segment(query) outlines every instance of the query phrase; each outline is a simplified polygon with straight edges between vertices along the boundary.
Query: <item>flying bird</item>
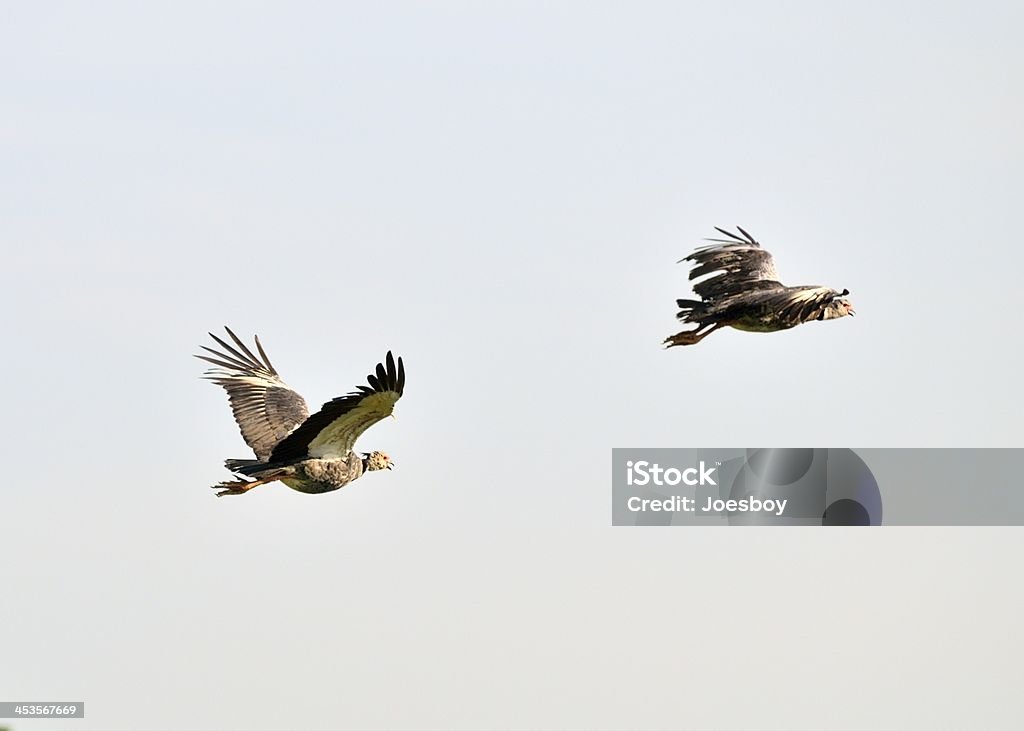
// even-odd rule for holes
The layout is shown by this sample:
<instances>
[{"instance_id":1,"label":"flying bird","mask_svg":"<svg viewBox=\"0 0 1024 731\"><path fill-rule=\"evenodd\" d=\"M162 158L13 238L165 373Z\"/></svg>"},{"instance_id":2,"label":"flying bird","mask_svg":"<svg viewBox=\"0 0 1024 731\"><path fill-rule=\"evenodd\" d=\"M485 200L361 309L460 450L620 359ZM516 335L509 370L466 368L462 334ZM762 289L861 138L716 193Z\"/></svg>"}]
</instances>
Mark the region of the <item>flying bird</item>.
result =
<instances>
[{"instance_id":1,"label":"flying bird","mask_svg":"<svg viewBox=\"0 0 1024 731\"><path fill-rule=\"evenodd\" d=\"M843 298L850 293L845 289L841 291L822 286L785 286L778 279L772 256L745 230L737 226L740 236L715 226L727 239L706 239L713 244L699 248L681 261L694 262L688 277L691 281L707 275L712 275L692 286L699 300L678 299L677 304L681 309L677 316L682 322L697 325L693 329L680 332L667 338L663 343L668 347L696 344L715 330L728 326L749 332L771 332L788 329L811 320L827 320L855 314L851 303Z\"/></svg>"},{"instance_id":2,"label":"flying bird","mask_svg":"<svg viewBox=\"0 0 1024 731\"><path fill-rule=\"evenodd\" d=\"M194 356L216 366L203 376L224 388L244 440L254 451L256 459L228 459L224 465L243 480L219 482L217 496L242 494L257 486L279 480L298 492L314 494L340 489L369 471L392 469L393 464L387 454L379 451L357 453L352 450L358 437L372 425L392 414L395 405L404 392L405 370L401 356L396 361L391 351L367 378L367 385L325 403L319 411L311 416L304 398L283 381L271 363L257 336L255 342L259 358L229 329L224 327L236 347L209 333L222 350L199 346L213 356L199 355Z\"/></svg>"}]
</instances>

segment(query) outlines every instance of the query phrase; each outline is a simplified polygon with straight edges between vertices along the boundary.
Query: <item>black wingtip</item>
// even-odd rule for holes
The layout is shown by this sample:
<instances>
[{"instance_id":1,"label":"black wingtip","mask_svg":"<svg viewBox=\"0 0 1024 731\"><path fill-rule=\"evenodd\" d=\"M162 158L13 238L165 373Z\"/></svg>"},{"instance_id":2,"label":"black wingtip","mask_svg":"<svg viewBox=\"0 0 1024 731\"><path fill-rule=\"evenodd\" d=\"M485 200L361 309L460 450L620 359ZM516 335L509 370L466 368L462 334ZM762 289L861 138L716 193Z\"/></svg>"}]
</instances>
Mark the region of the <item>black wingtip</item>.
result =
<instances>
[{"instance_id":1,"label":"black wingtip","mask_svg":"<svg viewBox=\"0 0 1024 731\"><path fill-rule=\"evenodd\" d=\"M737 225L736 227L738 231L746 237L749 243L753 245L758 245L758 243L751 234L741 227L742 226Z\"/></svg>"},{"instance_id":2,"label":"black wingtip","mask_svg":"<svg viewBox=\"0 0 1024 731\"><path fill-rule=\"evenodd\" d=\"M736 225L736 229L744 236L742 237L738 236L734 233L717 226L714 227L716 231L729 238L725 240L722 239L708 238L704 240L716 243L731 244L738 243L757 247L761 246L752 235L740 226Z\"/></svg>"},{"instance_id":3,"label":"black wingtip","mask_svg":"<svg viewBox=\"0 0 1024 731\"><path fill-rule=\"evenodd\" d=\"M399 356L396 363L396 359L392 351L389 350L386 355L384 365L378 364L377 371L378 378L386 389L394 391L400 395L403 395L405 376L403 359Z\"/></svg>"},{"instance_id":4,"label":"black wingtip","mask_svg":"<svg viewBox=\"0 0 1024 731\"><path fill-rule=\"evenodd\" d=\"M401 357L396 358L389 349L384 360L376 365L374 372L367 376L367 381L374 392L394 391L400 395L403 393L405 377L403 361Z\"/></svg>"}]
</instances>

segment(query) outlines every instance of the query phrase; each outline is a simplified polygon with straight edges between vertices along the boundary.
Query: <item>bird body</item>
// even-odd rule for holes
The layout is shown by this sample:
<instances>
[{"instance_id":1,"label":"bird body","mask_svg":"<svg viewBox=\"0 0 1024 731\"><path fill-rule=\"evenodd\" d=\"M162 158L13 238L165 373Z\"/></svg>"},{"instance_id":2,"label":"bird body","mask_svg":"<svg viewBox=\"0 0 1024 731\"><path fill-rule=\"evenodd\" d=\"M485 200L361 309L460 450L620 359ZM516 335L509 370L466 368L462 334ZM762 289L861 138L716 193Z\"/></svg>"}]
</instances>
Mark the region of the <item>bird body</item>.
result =
<instances>
[{"instance_id":1,"label":"bird body","mask_svg":"<svg viewBox=\"0 0 1024 731\"><path fill-rule=\"evenodd\" d=\"M788 329L809 321L831 319L854 314L853 306L843 298L849 293L818 285L786 286L779 282L772 255L739 226L743 238L719 228L730 239L711 239L715 244L700 248L682 260L695 263L689 275L690 281L711 275L692 286L699 299L680 299L676 302L681 309L677 316L683 322L696 324L696 328L666 338L665 344L669 347L695 344L712 332L726 326L749 332L773 332Z\"/></svg>"},{"instance_id":2,"label":"bird body","mask_svg":"<svg viewBox=\"0 0 1024 731\"><path fill-rule=\"evenodd\" d=\"M367 379L368 385L328 402L316 413L310 416L304 398L284 383L271 364L257 337L255 341L259 358L229 329L225 328L236 348L210 333L221 349L202 348L217 357L195 356L217 366L204 376L225 389L237 423L247 444L253 449L257 459L228 459L224 465L232 472L247 479L219 483L217 496L241 494L258 485L279 481L299 492L314 494L337 490L372 470L392 469L393 463L384 452L357 453L353 451L356 440L366 429L391 414L404 389L405 373L402 358L395 360L391 352Z\"/></svg>"},{"instance_id":3,"label":"bird body","mask_svg":"<svg viewBox=\"0 0 1024 731\"><path fill-rule=\"evenodd\" d=\"M259 479L271 475L287 486L297 491L309 494L317 494L337 490L362 476L368 469L368 458L351 452L343 457L304 460L291 465L269 466L256 460L228 460L226 466L235 473Z\"/></svg>"},{"instance_id":4,"label":"bird body","mask_svg":"<svg viewBox=\"0 0 1024 731\"><path fill-rule=\"evenodd\" d=\"M298 491L308 493L318 493L336 490L359 478L367 471L365 458L350 451L345 457L338 458L308 459L296 465L296 476L283 478L282 481L289 487Z\"/></svg>"},{"instance_id":5,"label":"bird body","mask_svg":"<svg viewBox=\"0 0 1024 731\"><path fill-rule=\"evenodd\" d=\"M226 461L227 468L238 474L258 479L272 475L287 486L297 491L309 494L315 494L333 491L341 488L360 477L367 472L382 469L391 469L392 464L389 457L380 451L362 455L350 451L343 457L312 458L302 460L295 463L274 466L255 460L238 460L230 459Z\"/></svg>"}]
</instances>

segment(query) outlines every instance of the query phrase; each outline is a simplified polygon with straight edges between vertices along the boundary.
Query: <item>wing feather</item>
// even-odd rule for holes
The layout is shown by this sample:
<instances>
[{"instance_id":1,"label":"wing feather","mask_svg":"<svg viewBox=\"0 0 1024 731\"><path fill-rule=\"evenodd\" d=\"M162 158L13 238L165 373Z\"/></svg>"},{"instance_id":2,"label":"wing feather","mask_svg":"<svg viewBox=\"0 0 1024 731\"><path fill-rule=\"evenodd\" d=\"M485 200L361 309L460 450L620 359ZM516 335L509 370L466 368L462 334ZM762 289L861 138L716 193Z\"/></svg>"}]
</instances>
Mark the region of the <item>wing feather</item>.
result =
<instances>
[{"instance_id":1,"label":"wing feather","mask_svg":"<svg viewBox=\"0 0 1024 731\"><path fill-rule=\"evenodd\" d=\"M831 302L841 295L836 289L820 286L802 286L800 287L785 287L774 290L741 295L736 298L735 306L747 310L762 307L773 313L780 321L795 324L815 319L824 311ZM733 303L727 300L723 304L723 308L729 308Z\"/></svg>"},{"instance_id":2,"label":"wing feather","mask_svg":"<svg viewBox=\"0 0 1024 731\"><path fill-rule=\"evenodd\" d=\"M228 395L233 414L244 439L260 460L266 460L277 444L308 418L308 409L305 400L282 380L271 364L257 337L256 345L262 359L255 356L229 328L224 328L237 347L233 347L215 335L209 334L221 347L223 351L203 346L199 346L217 358L200 355L194 356L218 367L206 372L204 377L223 387Z\"/></svg>"},{"instance_id":3,"label":"wing feather","mask_svg":"<svg viewBox=\"0 0 1024 731\"><path fill-rule=\"evenodd\" d=\"M395 405L404 392L405 376L404 364L401 357L396 360L389 350L384 364L378 364L374 372L367 376L368 386L360 386L350 393L327 402L291 434L274 448L269 461L275 463L310 457L343 457L350 452L359 436L374 424L392 414Z\"/></svg>"},{"instance_id":4,"label":"wing feather","mask_svg":"<svg viewBox=\"0 0 1024 731\"><path fill-rule=\"evenodd\" d=\"M715 228L730 239L708 239L715 244L699 248L681 261L694 262L688 278L692 281L711 274L708 278L693 285L694 292L704 300L720 299L745 291L781 287L771 253L766 250L744 229L737 227L744 238L723 229Z\"/></svg>"}]
</instances>

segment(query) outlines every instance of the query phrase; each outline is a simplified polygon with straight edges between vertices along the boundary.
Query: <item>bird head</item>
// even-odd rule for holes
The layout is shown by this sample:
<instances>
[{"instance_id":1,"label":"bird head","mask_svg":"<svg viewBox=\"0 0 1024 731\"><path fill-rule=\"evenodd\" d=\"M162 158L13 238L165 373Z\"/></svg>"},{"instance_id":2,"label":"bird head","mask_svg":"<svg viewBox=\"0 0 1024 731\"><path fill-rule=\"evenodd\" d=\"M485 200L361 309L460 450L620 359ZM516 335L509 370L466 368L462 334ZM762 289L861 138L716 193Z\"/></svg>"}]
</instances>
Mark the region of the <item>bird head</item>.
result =
<instances>
[{"instance_id":1,"label":"bird head","mask_svg":"<svg viewBox=\"0 0 1024 731\"><path fill-rule=\"evenodd\" d=\"M843 297L850 293L845 288L840 295L831 301L822 312L820 319L832 319L842 317L848 315L855 316L855 311L851 302Z\"/></svg>"},{"instance_id":2,"label":"bird head","mask_svg":"<svg viewBox=\"0 0 1024 731\"><path fill-rule=\"evenodd\" d=\"M381 451L374 451L364 455L365 469L369 471L386 469L391 470L394 466L389 456Z\"/></svg>"}]
</instances>

